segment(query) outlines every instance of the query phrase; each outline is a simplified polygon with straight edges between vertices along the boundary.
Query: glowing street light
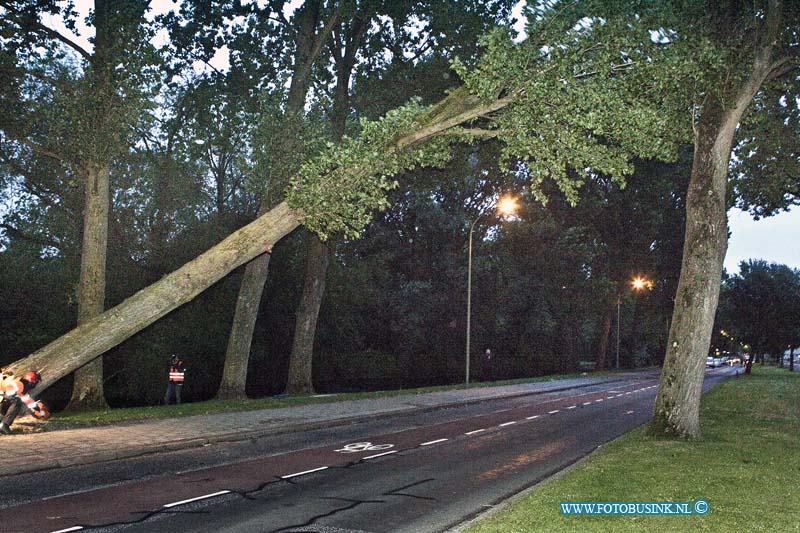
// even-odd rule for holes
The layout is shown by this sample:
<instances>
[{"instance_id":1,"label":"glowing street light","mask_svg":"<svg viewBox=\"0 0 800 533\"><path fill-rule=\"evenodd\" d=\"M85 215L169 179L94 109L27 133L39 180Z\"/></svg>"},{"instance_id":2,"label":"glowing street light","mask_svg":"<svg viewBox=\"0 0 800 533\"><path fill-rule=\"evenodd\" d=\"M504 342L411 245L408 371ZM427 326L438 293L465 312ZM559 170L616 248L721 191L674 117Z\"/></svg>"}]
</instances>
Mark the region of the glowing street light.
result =
<instances>
[{"instance_id":1,"label":"glowing street light","mask_svg":"<svg viewBox=\"0 0 800 533\"><path fill-rule=\"evenodd\" d=\"M472 251L473 233L476 223L485 213L483 212L472 222L469 233L468 256L467 310L466 319L466 350L465 359L466 363L465 374L465 383L468 387L470 378L470 349L471 327L471 281L472 259ZM513 197L507 195L500 198L495 206L498 213L505 216L509 216L514 214L518 208L517 200Z\"/></svg>"}]
</instances>

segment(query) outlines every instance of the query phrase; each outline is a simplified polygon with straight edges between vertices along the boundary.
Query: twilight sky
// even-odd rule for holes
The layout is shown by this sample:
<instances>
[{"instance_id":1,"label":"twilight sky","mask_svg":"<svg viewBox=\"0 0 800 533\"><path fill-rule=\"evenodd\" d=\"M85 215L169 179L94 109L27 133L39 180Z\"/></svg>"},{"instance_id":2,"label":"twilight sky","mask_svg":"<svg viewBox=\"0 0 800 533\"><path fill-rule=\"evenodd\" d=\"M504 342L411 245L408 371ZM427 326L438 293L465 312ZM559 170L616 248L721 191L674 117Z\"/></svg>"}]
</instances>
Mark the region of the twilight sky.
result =
<instances>
[{"instance_id":1,"label":"twilight sky","mask_svg":"<svg viewBox=\"0 0 800 533\"><path fill-rule=\"evenodd\" d=\"M736 209L729 211L729 227L731 234L729 245L724 265L730 274L740 271L738 266L741 260L754 259L763 259L769 261L788 265L793 268L800 269L800 207L795 207L788 212L755 221L747 214Z\"/></svg>"}]
</instances>

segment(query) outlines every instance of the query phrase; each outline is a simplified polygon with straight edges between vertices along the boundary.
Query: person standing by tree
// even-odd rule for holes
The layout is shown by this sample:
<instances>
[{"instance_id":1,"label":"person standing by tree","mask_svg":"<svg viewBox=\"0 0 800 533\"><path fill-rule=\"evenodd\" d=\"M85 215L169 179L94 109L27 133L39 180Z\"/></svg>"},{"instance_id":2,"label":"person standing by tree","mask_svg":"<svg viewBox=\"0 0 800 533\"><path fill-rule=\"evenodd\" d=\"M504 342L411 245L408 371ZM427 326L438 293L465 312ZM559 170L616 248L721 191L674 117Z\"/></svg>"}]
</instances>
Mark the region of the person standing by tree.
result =
<instances>
[{"instance_id":1,"label":"person standing by tree","mask_svg":"<svg viewBox=\"0 0 800 533\"><path fill-rule=\"evenodd\" d=\"M164 399L164 404L169 405L170 400L174 395L176 405L181 404L181 391L184 381L186 369L184 364L177 354L173 354L171 357L168 376L168 385Z\"/></svg>"}]
</instances>

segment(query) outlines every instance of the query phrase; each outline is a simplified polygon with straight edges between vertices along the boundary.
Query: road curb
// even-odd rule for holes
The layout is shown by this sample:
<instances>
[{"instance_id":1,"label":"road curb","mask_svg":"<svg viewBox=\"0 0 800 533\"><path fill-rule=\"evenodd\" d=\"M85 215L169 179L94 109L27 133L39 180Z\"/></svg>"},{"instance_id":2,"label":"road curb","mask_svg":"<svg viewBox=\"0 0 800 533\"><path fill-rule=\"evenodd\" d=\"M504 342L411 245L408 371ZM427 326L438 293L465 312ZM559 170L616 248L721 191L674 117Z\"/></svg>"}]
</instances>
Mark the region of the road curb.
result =
<instances>
[{"instance_id":1,"label":"road curb","mask_svg":"<svg viewBox=\"0 0 800 533\"><path fill-rule=\"evenodd\" d=\"M408 416L450 408L471 405L488 401L539 395L624 381L624 377L579 385L557 387L553 389L524 391L489 397L450 401L434 405L421 406L408 403L408 409L377 412L312 422L304 422L264 428L255 430L222 432L201 437L193 437L128 448L124 447L84 454L19 464L12 466L0 466L0 476L10 476L48 470L108 462L160 453L178 451L220 443L238 442L276 435L331 428L388 417Z\"/></svg>"},{"instance_id":2,"label":"road curb","mask_svg":"<svg viewBox=\"0 0 800 533\"><path fill-rule=\"evenodd\" d=\"M532 492L547 484L560 478L575 468L581 466L599 451L608 443L604 443L555 472L543 478L521 491L507 497L492 505L490 509L483 511L452 527L447 529L445 533L462 533L474 525L504 510L510 505L525 497Z\"/></svg>"}]
</instances>

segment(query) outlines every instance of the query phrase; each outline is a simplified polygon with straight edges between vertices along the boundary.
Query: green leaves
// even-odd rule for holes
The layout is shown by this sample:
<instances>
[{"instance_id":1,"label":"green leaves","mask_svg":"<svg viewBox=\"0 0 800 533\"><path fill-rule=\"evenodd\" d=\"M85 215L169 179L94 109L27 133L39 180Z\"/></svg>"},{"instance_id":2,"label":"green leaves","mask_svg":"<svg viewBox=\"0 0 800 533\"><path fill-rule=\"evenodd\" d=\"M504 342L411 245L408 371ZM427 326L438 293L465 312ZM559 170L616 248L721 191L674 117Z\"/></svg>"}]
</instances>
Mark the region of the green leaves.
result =
<instances>
[{"instance_id":1,"label":"green leaves","mask_svg":"<svg viewBox=\"0 0 800 533\"><path fill-rule=\"evenodd\" d=\"M667 46L654 43L647 28L637 24L634 15L616 14L616 18L590 18L577 9L543 10L528 31L538 31L537 38L514 44L509 29L496 29L480 40L485 52L477 63L469 66L457 60L452 65L464 81L466 90L486 104L510 97L511 104L496 113L476 113L475 128L454 129L462 124L450 124L432 141L413 151L397 152L392 140L415 129L414 118L424 110L415 102L389 113L383 120L363 123L360 137L346 140L340 147L331 147L320 157L304 165L289 191L289 205L304 212L304 224L324 238L337 231L353 238L370 221L370 210L386 208L385 192L396 185L389 177L416 166L443 164L447 158L447 139L472 142L479 136L495 136L505 143L500 163L504 167L518 161L530 177L532 190L539 200L546 201L540 185L551 179L572 203L577 202L579 188L585 180L602 173L623 184L625 175L632 171L630 157L673 159L678 144L690 135L689 123L664 112L665 96L674 86L664 83L659 64ZM688 100L677 99L671 106L688 106Z\"/></svg>"},{"instance_id":2,"label":"green leaves","mask_svg":"<svg viewBox=\"0 0 800 533\"><path fill-rule=\"evenodd\" d=\"M360 232L372 219L372 211L388 208L386 192L396 187L398 183L390 178L399 172L410 170L418 166L442 166L449 158L448 141L441 137L417 149L400 151L394 147L395 140L421 127L415 120L425 109L415 100L376 121L361 120L361 132L357 138L345 137L341 145L329 144L327 149L317 157L305 163L291 181L287 196L288 205L302 212L302 222L324 240L335 232L356 239Z\"/></svg>"}]
</instances>

